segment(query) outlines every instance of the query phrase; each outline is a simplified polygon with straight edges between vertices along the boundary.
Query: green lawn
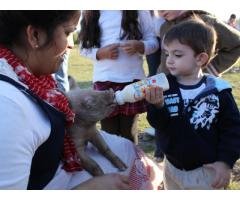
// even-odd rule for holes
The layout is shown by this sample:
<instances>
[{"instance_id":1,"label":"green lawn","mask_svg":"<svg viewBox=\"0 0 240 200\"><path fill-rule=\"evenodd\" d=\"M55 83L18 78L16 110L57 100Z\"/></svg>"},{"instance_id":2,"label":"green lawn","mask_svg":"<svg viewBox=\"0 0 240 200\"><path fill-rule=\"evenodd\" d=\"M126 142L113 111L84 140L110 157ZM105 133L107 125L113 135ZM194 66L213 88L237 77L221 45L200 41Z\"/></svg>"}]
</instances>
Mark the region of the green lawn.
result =
<instances>
[{"instance_id":1,"label":"green lawn","mask_svg":"<svg viewBox=\"0 0 240 200\"><path fill-rule=\"evenodd\" d=\"M93 68L92 65L92 61L83 57L79 55L79 50L77 46L72 50L69 61L69 74L73 76L78 82L81 88L91 87L92 83L92 72ZM239 90L240 86L240 73L227 73L222 77L227 80L232 84L233 88L233 94L237 103L239 108L240 108L240 94ZM145 128L149 127L149 125L146 119L146 115L145 113L140 115L138 123L138 127L139 133L142 133ZM153 143L147 143L146 145L142 147L145 152L149 155L151 156L153 155L154 147ZM232 183L231 183L229 188L232 189L240 189L240 185L239 182L234 182ZM147 66L145 61L144 64L144 68L147 75ZM240 67L240 59L239 62L235 64L235 65Z\"/></svg>"}]
</instances>

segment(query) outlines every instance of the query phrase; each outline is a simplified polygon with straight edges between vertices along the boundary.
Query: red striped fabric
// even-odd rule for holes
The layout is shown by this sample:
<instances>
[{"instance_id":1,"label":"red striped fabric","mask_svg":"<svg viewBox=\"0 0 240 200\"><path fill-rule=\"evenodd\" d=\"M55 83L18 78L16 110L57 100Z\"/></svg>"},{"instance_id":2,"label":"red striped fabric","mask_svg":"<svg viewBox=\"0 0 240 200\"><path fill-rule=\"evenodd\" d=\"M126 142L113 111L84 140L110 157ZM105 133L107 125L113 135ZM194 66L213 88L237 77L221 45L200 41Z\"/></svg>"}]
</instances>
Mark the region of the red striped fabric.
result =
<instances>
[{"instance_id":1,"label":"red striped fabric","mask_svg":"<svg viewBox=\"0 0 240 200\"><path fill-rule=\"evenodd\" d=\"M73 112L69 107L69 103L66 97L62 93L57 90L57 86L54 80L51 75L37 77L30 73L24 65L22 61L18 58L8 49L0 45L0 58L4 58L11 67L18 77L19 81L20 81L29 87L30 90L41 99L47 102L53 106L57 109L65 114L67 122L67 124L73 123L75 114ZM67 171L73 171L82 170L79 159L78 158L76 149L73 142L67 133L66 135L65 133L63 158L64 164L64 169Z\"/></svg>"},{"instance_id":2,"label":"red striped fabric","mask_svg":"<svg viewBox=\"0 0 240 200\"><path fill-rule=\"evenodd\" d=\"M153 167L156 167L154 163L146 156L142 150L136 147L135 149L136 151L136 157L133 163L133 165L130 172L129 177L130 188L134 190L143 190L141 189L148 190L161 190L160 186L162 179L163 178L156 174L157 173L161 173L160 171Z\"/></svg>"}]
</instances>

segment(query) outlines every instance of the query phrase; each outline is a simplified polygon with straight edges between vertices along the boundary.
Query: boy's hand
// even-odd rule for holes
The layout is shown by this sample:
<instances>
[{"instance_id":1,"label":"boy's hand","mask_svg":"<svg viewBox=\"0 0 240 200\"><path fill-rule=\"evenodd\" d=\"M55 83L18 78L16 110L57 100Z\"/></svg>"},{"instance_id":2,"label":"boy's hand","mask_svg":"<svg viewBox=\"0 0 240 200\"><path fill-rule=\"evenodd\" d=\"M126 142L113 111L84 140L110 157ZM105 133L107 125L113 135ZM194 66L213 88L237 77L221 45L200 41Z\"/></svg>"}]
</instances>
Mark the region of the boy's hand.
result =
<instances>
[{"instance_id":1,"label":"boy's hand","mask_svg":"<svg viewBox=\"0 0 240 200\"><path fill-rule=\"evenodd\" d=\"M163 89L161 87L155 86L150 86L145 88L145 98L148 103L149 101L149 103L154 105L158 108L162 108L164 106L164 102Z\"/></svg>"},{"instance_id":2,"label":"boy's hand","mask_svg":"<svg viewBox=\"0 0 240 200\"><path fill-rule=\"evenodd\" d=\"M111 44L101 48L97 51L97 55L96 56L98 60L107 59L113 59L113 60L118 58L119 51L118 47L119 49L119 43L113 43L115 44Z\"/></svg>"},{"instance_id":3,"label":"boy's hand","mask_svg":"<svg viewBox=\"0 0 240 200\"><path fill-rule=\"evenodd\" d=\"M216 162L204 165L202 166L204 167L212 169L215 171L215 177L213 181L212 186L214 188L220 188L225 187L229 184L231 175L231 170L229 166L223 162L218 161Z\"/></svg>"},{"instance_id":4,"label":"boy's hand","mask_svg":"<svg viewBox=\"0 0 240 200\"><path fill-rule=\"evenodd\" d=\"M125 42L120 44L120 46L124 52L128 54L130 56L138 52L142 54L144 53L144 45L141 41L135 40L129 40Z\"/></svg>"}]
</instances>

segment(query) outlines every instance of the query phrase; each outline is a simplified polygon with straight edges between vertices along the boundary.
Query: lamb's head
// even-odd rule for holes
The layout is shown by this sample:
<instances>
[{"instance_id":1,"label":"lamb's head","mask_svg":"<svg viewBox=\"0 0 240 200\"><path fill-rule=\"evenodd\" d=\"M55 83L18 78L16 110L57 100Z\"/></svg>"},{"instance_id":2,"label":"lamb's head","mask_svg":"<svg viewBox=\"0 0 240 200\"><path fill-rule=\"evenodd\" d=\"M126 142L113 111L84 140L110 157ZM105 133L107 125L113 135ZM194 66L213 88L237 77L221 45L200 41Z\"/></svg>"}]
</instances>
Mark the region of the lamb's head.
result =
<instances>
[{"instance_id":1,"label":"lamb's head","mask_svg":"<svg viewBox=\"0 0 240 200\"><path fill-rule=\"evenodd\" d=\"M98 91L91 89L81 89L77 87L68 92L67 95L69 99L70 103L71 106L76 115L76 120L80 121L83 124L89 125L91 124L95 124L96 122L105 118L113 111L116 105L114 101L114 91L112 90Z\"/></svg>"}]
</instances>

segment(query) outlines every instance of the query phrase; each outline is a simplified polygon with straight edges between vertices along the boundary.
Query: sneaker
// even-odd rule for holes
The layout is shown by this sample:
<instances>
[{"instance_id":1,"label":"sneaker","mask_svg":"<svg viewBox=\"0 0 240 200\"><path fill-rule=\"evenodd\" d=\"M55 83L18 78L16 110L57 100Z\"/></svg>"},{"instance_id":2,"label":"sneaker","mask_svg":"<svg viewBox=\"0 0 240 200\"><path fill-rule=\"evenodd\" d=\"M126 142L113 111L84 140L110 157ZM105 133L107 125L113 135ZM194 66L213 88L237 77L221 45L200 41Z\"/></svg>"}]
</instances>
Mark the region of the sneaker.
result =
<instances>
[{"instance_id":1,"label":"sneaker","mask_svg":"<svg viewBox=\"0 0 240 200\"><path fill-rule=\"evenodd\" d=\"M158 163L159 163L163 162L164 158L165 157L155 157L155 161Z\"/></svg>"},{"instance_id":2,"label":"sneaker","mask_svg":"<svg viewBox=\"0 0 240 200\"><path fill-rule=\"evenodd\" d=\"M144 129L144 133L145 133L153 137L155 137L155 129L151 127L147 128Z\"/></svg>"}]
</instances>

